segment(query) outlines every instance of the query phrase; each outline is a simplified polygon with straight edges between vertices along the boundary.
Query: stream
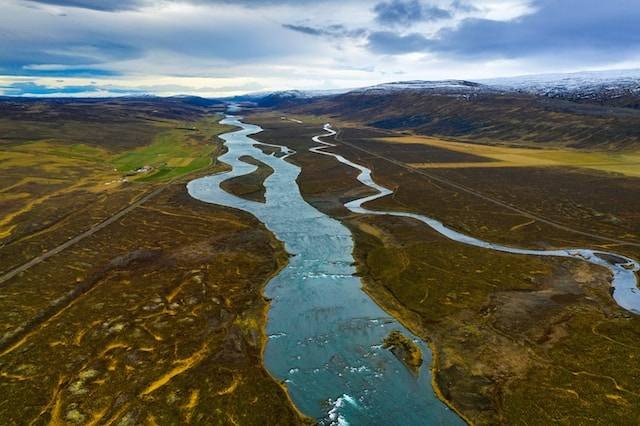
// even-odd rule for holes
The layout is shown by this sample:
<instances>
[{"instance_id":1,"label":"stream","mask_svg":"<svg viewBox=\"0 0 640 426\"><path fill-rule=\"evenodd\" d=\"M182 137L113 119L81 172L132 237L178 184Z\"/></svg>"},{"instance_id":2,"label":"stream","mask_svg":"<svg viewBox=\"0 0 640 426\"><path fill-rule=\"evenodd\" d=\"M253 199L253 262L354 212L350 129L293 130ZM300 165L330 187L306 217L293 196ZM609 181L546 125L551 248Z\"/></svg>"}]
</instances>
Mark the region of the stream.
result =
<instances>
[{"instance_id":1,"label":"stream","mask_svg":"<svg viewBox=\"0 0 640 426\"><path fill-rule=\"evenodd\" d=\"M325 134L313 137L313 141L322 145L310 149L313 152L334 157L340 162L359 170L358 180L365 185L376 190L378 194L351 201L344 206L354 213L374 215L385 215L411 218L422 222L444 236L452 240L469 245L513 254L526 255L574 258L608 268L612 274L612 295L617 304L624 309L636 314L640 314L640 291L636 274L640 269L640 265L637 261L622 255L601 251L585 249L538 250L517 248L488 242L460 233L445 226L440 222L426 216L405 212L377 211L364 208L362 204L384 197L393 193L391 190L375 183L371 176L371 170L365 167L347 160L343 156L325 151L326 149L337 145L323 141L321 138L337 135L328 123L324 126Z\"/></svg>"},{"instance_id":2,"label":"stream","mask_svg":"<svg viewBox=\"0 0 640 426\"><path fill-rule=\"evenodd\" d=\"M240 130L220 135L229 151L218 158L231 166L232 171L193 180L186 185L190 195L202 201L240 209L254 215L283 243L291 257L287 266L268 283L265 292L271 301L267 326L268 340L264 355L265 366L274 377L284 382L293 401L303 413L318 420L319 424L452 425L464 424L461 418L436 397L431 384L431 352L425 343L382 310L362 289L360 279L355 276L352 235L345 226L314 208L303 199L296 181L301 169L285 159L295 152L283 146L274 145L285 155L279 158L253 146L262 144L249 136L262 131L261 127L241 122L241 117L228 116L220 123L239 127ZM377 194L349 202L344 206L356 213L408 217L421 221L446 237L470 245L514 254L578 258L608 268L613 274L613 297L620 306L635 313L640 313L640 297L634 272L640 270L640 265L633 260L619 255L583 249L552 250L548 251L521 249L485 242L450 229L434 219L412 213L373 211L362 207L367 202L391 194L390 190L373 182L369 169L324 150L335 145L321 140L335 134L330 125L325 125L325 134L312 138L319 146L310 149L315 153L334 157L339 161L360 171L358 181L376 190ZM220 182L253 172L257 167L239 160L245 154L270 166L275 172L264 181L266 203L260 203L239 198L220 189ZM423 364L417 374L411 371L390 352L382 347L382 341L392 330L398 330L413 340L423 351Z\"/></svg>"}]
</instances>

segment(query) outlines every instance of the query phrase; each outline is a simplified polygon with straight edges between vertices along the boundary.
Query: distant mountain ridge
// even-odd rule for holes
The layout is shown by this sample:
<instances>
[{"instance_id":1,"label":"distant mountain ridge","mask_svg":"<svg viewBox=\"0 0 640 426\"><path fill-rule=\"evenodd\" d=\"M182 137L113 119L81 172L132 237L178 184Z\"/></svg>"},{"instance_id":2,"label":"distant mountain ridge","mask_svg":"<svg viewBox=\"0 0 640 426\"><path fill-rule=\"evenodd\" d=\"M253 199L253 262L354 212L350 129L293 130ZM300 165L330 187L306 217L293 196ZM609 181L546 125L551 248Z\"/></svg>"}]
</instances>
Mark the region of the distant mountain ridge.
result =
<instances>
[{"instance_id":1,"label":"distant mountain ridge","mask_svg":"<svg viewBox=\"0 0 640 426\"><path fill-rule=\"evenodd\" d=\"M221 100L232 103L250 103L260 107L272 107L297 102L301 100L307 100L319 97L336 95L350 91L352 89L318 90L298 90L291 90L264 92L253 93L225 98L221 98Z\"/></svg>"},{"instance_id":2,"label":"distant mountain ridge","mask_svg":"<svg viewBox=\"0 0 640 426\"><path fill-rule=\"evenodd\" d=\"M492 87L475 82L463 80L450 80L432 81L415 80L411 81L402 81L386 83L357 89L350 91L354 93L375 94L379 94L387 92L410 91L426 91L436 93L450 94L461 93L472 93L486 91L492 91Z\"/></svg>"},{"instance_id":3,"label":"distant mountain ridge","mask_svg":"<svg viewBox=\"0 0 640 426\"><path fill-rule=\"evenodd\" d=\"M250 94L223 99L227 101L242 102L250 102L262 107L273 107L303 103L318 98L336 96L351 93L378 95L409 91L446 95L462 95L512 93L524 93L539 96L564 99L579 102L591 102L604 103L611 102L613 106L640 108L640 69L628 70L536 75L489 79L475 81L463 80L449 80L429 81L419 80L390 82L371 86L353 89L321 90L310 91L300 90L292 90Z\"/></svg>"},{"instance_id":4,"label":"distant mountain ridge","mask_svg":"<svg viewBox=\"0 0 640 426\"><path fill-rule=\"evenodd\" d=\"M567 147L583 149L627 150L640 148L640 79L633 73L625 73L614 76L586 74L576 74L554 78L549 76L525 77L477 82L462 80L393 82L354 90L331 96L296 98L289 98L285 104L273 104L277 108L303 114L325 114L383 129L487 143L506 143L511 145Z\"/></svg>"},{"instance_id":5,"label":"distant mountain ridge","mask_svg":"<svg viewBox=\"0 0 640 426\"><path fill-rule=\"evenodd\" d=\"M566 92L574 92L587 91L595 89L602 89L609 90L622 89L640 91L640 69L632 69L630 70L600 71L559 74L552 74L530 75L501 78L478 80L482 83L491 86L525 91L530 93L543 94Z\"/></svg>"},{"instance_id":6,"label":"distant mountain ridge","mask_svg":"<svg viewBox=\"0 0 640 426\"><path fill-rule=\"evenodd\" d=\"M640 108L640 69L586 72L564 74L548 74L481 80L482 83L501 90L513 91L554 98L559 98L579 102L610 103L614 106L621 106L635 108Z\"/></svg>"}]
</instances>

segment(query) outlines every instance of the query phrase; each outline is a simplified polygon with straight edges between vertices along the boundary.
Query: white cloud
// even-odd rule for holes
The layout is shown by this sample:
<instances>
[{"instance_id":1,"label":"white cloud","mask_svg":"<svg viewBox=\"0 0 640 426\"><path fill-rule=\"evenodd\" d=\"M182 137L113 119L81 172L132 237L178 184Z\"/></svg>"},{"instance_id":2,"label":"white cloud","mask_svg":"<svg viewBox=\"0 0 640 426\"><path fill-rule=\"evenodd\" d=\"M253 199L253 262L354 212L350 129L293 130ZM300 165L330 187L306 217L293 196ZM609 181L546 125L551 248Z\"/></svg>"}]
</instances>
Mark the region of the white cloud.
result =
<instances>
[{"instance_id":1,"label":"white cloud","mask_svg":"<svg viewBox=\"0 0 640 426\"><path fill-rule=\"evenodd\" d=\"M31 82L47 88L82 87L96 83L96 90L102 93L111 89L147 91L163 95L190 93L206 96L219 96L258 90L344 88L361 86L400 78L405 79L486 78L548 71L551 66L569 71L580 69L637 63L631 58L607 59L607 64L596 63L562 52L556 54L566 60L562 64L543 53L514 55L508 57L471 55L465 57L449 55L446 49L428 49L429 42L443 34L444 29L455 31L472 19L506 23L517 22L537 12L543 0L466 0L441 0L422 0L425 5L450 10L449 16L412 24L409 28L393 28L394 35L416 41L416 50L405 54L382 54L373 52L367 42L368 35L386 29L377 20L373 9L376 2L365 0L283 1L163 0L131 0L124 2L88 0L69 0L77 4L95 4L110 7L127 4L115 12L85 8L60 6L67 0L41 0L50 5L26 0L3 0L3 12L0 16L0 69L2 90L7 94L13 83ZM316 35L284 28L285 24L319 30ZM325 38L321 29L335 26ZM490 41L492 34L479 35ZM566 16L570 25L573 17Z\"/></svg>"}]
</instances>

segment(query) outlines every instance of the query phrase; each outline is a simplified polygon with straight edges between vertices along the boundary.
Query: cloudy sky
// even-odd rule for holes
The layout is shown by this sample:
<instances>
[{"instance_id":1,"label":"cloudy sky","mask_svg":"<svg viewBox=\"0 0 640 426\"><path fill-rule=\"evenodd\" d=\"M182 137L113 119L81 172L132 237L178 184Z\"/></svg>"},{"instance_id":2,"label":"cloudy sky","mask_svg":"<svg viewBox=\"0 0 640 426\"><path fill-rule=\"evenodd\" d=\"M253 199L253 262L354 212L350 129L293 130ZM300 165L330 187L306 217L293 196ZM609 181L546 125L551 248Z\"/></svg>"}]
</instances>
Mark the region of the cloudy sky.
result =
<instances>
[{"instance_id":1,"label":"cloudy sky","mask_svg":"<svg viewBox=\"0 0 640 426\"><path fill-rule=\"evenodd\" d=\"M591 70L640 68L640 1L634 0L80 0L0 0L0 95L99 96L150 93L162 95L187 94L215 96L283 89L329 89L358 87L381 82L420 79L477 79L529 74Z\"/></svg>"}]
</instances>

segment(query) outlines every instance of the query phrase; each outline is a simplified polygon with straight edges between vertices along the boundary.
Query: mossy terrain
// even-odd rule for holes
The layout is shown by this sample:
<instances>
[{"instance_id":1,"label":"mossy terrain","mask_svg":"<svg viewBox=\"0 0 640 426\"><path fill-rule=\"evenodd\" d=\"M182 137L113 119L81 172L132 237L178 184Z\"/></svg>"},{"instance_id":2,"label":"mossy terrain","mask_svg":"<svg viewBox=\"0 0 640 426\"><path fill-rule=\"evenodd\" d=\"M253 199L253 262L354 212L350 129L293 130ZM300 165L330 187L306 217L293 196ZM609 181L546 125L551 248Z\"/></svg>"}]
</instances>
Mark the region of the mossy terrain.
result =
<instances>
[{"instance_id":1,"label":"mossy terrain","mask_svg":"<svg viewBox=\"0 0 640 426\"><path fill-rule=\"evenodd\" d=\"M487 93L464 96L433 93L426 91L407 91L372 93L355 91L345 94L314 99L287 108L296 113L310 115L324 114L386 130L414 133L422 135L454 138L474 143L494 144L499 143L521 146L538 147L568 147L582 149L619 150L638 149L640 137L640 112L636 109L588 103L587 99L580 103L520 93Z\"/></svg>"},{"instance_id":2,"label":"mossy terrain","mask_svg":"<svg viewBox=\"0 0 640 426\"><path fill-rule=\"evenodd\" d=\"M632 149L621 151L600 150L596 151L581 149L557 148L551 149L514 147L505 145L486 145L420 136L397 136L382 139L378 141L372 140L367 143L369 149L375 149L376 145L383 144L378 151L385 152L389 151L385 144L392 143L401 145L393 149L395 158L400 159L399 154L406 153L405 158L400 160L419 168L432 169L464 169L493 167L500 168L523 167L569 167L590 169L608 173L615 173L628 176L640 177L640 149ZM455 151L456 155L448 161L442 153L432 151L442 148L448 152Z\"/></svg>"},{"instance_id":3,"label":"mossy terrain","mask_svg":"<svg viewBox=\"0 0 640 426\"><path fill-rule=\"evenodd\" d=\"M284 155L279 148L261 144L255 144L254 146L261 150L264 153L268 155L273 155L277 157L281 157Z\"/></svg>"},{"instance_id":4,"label":"mossy terrain","mask_svg":"<svg viewBox=\"0 0 640 426\"><path fill-rule=\"evenodd\" d=\"M21 115L14 111L12 120L2 124L1 129L12 129L6 133L17 134L22 127L26 135L41 139L0 139L3 158L0 179L0 242L3 252L0 269L5 271L26 261L100 222L149 191L153 186L132 183L163 183L206 168L221 170L223 166L212 164L223 148L215 136L228 128L217 124L218 116L201 111L198 115L192 114L190 124L172 118L156 119L150 124L138 116L124 121L110 121L107 116L103 124L88 122L97 134L122 132L123 136L113 140L93 139L94 132L87 134L83 140L78 132L87 125L80 116L76 121L63 121L56 130L45 113L41 121L35 122L31 114ZM91 106L82 110L91 117ZM146 166L149 170L135 171ZM137 123L140 127L131 134ZM66 137L74 138L72 144Z\"/></svg>"},{"instance_id":5,"label":"mossy terrain","mask_svg":"<svg viewBox=\"0 0 640 426\"><path fill-rule=\"evenodd\" d=\"M4 331L23 325L24 332L14 341L0 348L0 368L3 403L0 408L4 422L13 423L28 421L75 424L102 423L140 424L217 423L260 424L269 423L294 424L300 421L282 389L263 369L261 362L267 304L262 295L262 287L287 259L282 247L256 220L244 214L190 200L181 184L175 184L118 223L79 243L62 256L56 256L4 285L2 289L2 322ZM65 305L43 317L52 301L79 286L86 287Z\"/></svg>"},{"instance_id":6,"label":"mossy terrain","mask_svg":"<svg viewBox=\"0 0 640 426\"><path fill-rule=\"evenodd\" d=\"M1 163L0 207L3 212L0 270L6 272L89 230L143 197L156 194L114 222L0 284L0 416L6 424L298 424L307 422L295 409L282 386L269 375L261 364L268 303L262 295L263 286L288 260L282 246L257 220L242 212L199 202L188 197L184 183L198 175L219 172L228 167L215 161L224 148L215 135L227 130L212 111L156 101L148 108L119 101L118 105L84 105L80 108L56 105L26 105L24 111L12 109L3 125L11 126L12 139L0 142L7 160ZM93 139L89 127L98 133L122 134L122 140ZM153 167L148 172L127 176L131 171L146 165Z\"/></svg>"},{"instance_id":7,"label":"mossy terrain","mask_svg":"<svg viewBox=\"0 0 640 426\"><path fill-rule=\"evenodd\" d=\"M423 361L421 350L412 340L405 336L398 330L395 330L390 332L383 342L383 347L388 349L412 371L417 372L421 366Z\"/></svg>"},{"instance_id":8,"label":"mossy terrain","mask_svg":"<svg viewBox=\"0 0 640 426\"><path fill-rule=\"evenodd\" d=\"M398 316L414 330L431 342L434 354L437 385L443 396L474 423L491 424L497 423L512 424L525 419L529 424L572 423L584 416L603 423L621 423L627 418L638 418L637 386L633 378L638 372L634 359L640 355L640 350L629 346L640 331L640 320L615 306L608 292L609 273L581 262L498 254L460 245L441 238L409 220L364 219L353 228L357 243L356 257L365 280L365 288L384 308Z\"/></svg>"},{"instance_id":9,"label":"mossy terrain","mask_svg":"<svg viewBox=\"0 0 640 426\"><path fill-rule=\"evenodd\" d=\"M243 162L257 166L256 170L246 175L236 177L225 181L221 184L221 188L227 192L249 200L265 203L265 192L264 181L274 173L273 169L259 160L249 156L243 156L239 158Z\"/></svg>"},{"instance_id":10,"label":"mossy terrain","mask_svg":"<svg viewBox=\"0 0 640 426\"><path fill-rule=\"evenodd\" d=\"M640 197L640 178L567 167L467 168L426 170L415 169L396 159L393 144L388 144L384 153L368 150L368 137L378 133L367 129L359 130L350 128L344 130L340 136L350 145L341 145L338 152L371 168L377 181L394 190L393 196L374 201L369 207L381 209L414 211L435 218L456 229L488 240L526 247L590 247L616 251L640 259L640 235L638 225L638 201ZM486 196L560 225L556 227L483 199ZM466 187L476 194L460 190L447 182ZM572 232L567 227L591 235ZM617 241L629 241L629 244L621 244Z\"/></svg>"},{"instance_id":11,"label":"mossy terrain","mask_svg":"<svg viewBox=\"0 0 640 426\"><path fill-rule=\"evenodd\" d=\"M299 153L290 159L303 167L299 181L303 195L318 208L342 220L354 232L356 261L366 289L377 303L430 343L434 357L434 383L441 397L473 424L633 424L640 421L640 388L638 384L640 347L635 343L640 336L640 318L618 307L609 295L609 271L576 260L513 255L467 246L444 238L421 223L406 218L355 216L342 207L342 202L371 192L355 181L356 172L331 158L309 153L310 137L323 131L316 123L300 125L284 124L278 119L265 114L249 118L266 129L256 137L268 143L285 143ZM537 247L598 247L638 256L634 246L614 245L539 223L521 225L531 221L487 201L453 189L342 144L333 150L373 168L375 179L397 191L393 195L372 204L371 208L412 211L433 216L456 228L491 241ZM607 182L616 195L621 182L619 176L574 172L567 168L544 169L554 185L544 186L539 177L532 181L539 193L508 190L520 180L492 179L490 174L474 182L479 190L511 196L511 202L537 207L537 212L561 219L554 207L543 202L544 196L561 193L568 203L592 206L596 211L622 218L614 228L593 222L593 213L573 216L571 224L616 238L627 233L623 219L634 217L634 203L606 206ZM508 170L525 182L531 172L527 167ZM630 185L624 199L631 199L637 186ZM593 192L594 176L602 181ZM353 142L366 144L364 135ZM572 176L571 180L554 179L558 176ZM393 144L387 152L393 157Z\"/></svg>"}]
</instances>

